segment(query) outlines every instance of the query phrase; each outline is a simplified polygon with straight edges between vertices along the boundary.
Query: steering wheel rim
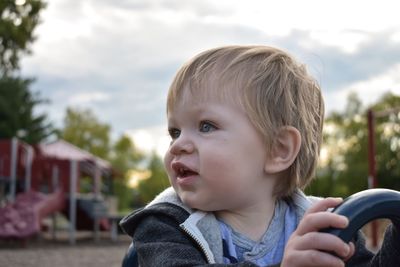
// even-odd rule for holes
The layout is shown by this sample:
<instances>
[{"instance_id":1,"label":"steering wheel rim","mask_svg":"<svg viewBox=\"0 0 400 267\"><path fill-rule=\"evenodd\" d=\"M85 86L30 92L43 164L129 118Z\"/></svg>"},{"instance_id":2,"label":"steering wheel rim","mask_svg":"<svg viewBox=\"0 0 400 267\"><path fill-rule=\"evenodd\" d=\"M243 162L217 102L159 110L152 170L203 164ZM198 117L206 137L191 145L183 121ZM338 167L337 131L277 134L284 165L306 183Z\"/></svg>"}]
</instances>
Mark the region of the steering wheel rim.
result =
<instances>
[{"instance_id":1,"label":"steering wheel rim","mask_svg":"<svg viewBox=\"0 0 400 267\"><path fill-rule=\"evenodd\" d=\"M334 213L345 216L349 219L349 224L345 229L329 228L321 230L323 232L329 233L337 236L347 243L351 241L356 232L363 226L369 222L378 219L384 218L400 222L400 192L388 189L376 188L378 189L370 189L359 192L348 197L338 206L331 211Z\"/></svg>"}]
</instances>

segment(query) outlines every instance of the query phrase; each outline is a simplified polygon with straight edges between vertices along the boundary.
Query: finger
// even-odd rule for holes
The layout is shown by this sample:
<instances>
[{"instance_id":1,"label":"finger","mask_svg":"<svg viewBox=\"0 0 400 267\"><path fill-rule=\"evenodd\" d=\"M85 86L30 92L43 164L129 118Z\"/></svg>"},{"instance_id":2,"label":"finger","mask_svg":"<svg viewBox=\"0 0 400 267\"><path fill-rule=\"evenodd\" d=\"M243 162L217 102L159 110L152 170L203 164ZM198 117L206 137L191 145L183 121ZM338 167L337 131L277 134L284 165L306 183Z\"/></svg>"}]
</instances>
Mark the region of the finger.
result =
<instances>
[{"instance_id":1,"label":"finger","mask_svg":"<svg viewBox=\"0 0 400 267\"><path fill-rule=\"evenodd\" d=\"M350 250L349 254L344 258L344 261L347 261L354 255L355 251L355 246L353 242L350 242L349 244Z\"/></svg>"},{"instance_id":2,"label":"finger","mask_svg":"<svg viewBox=\"0 0 400 267\"><path fill-rule=\"evenodd\" d=\"M320 211L322 212L310 213L305 215L301 221L295 232L299 235L303 235L309 232L318 231L322 229L331 227L334 228L346 228L349 222L347 217L340 215L324 211Z\"/></svg>"},{"instance_id":3,"label":"finger","mask_svg":"<svg viewBox=\"0 0 400 267\"><path fill-rule=\"evenodd\" d=\"M321 200L317 202L307 210L306 214L322 211L326 211L327 209L335 207L343 202L343 199L341 198L334 198L330 197Z\"/></svg>"},{"instance_id":4,"label":"finger","mask_svg":"<svg viewBox=\"0 0 400 267\"><path fill-rule=\"evenodd\" d=\"M290 257L284 259L284 266L297 266L318 267L322 266L327 267L345 267L343 260L337 257L325 252L317 250L310 250L308 251L297 251L292 253Z\"/></svg>"},{"instance_id":5,"label":"finger","mask_svg":"<svg viewBox=\"0 0 400 267\"><path fill-rule=\"evenodd\" d=\"M295 250L321 250L327 252L333 253L337 255L342 258L348 257L351 251L350 245L345 243L338 237L327 233L315 232L310 232L301 237L297 239Z\"/></svg>"}]
</instances>

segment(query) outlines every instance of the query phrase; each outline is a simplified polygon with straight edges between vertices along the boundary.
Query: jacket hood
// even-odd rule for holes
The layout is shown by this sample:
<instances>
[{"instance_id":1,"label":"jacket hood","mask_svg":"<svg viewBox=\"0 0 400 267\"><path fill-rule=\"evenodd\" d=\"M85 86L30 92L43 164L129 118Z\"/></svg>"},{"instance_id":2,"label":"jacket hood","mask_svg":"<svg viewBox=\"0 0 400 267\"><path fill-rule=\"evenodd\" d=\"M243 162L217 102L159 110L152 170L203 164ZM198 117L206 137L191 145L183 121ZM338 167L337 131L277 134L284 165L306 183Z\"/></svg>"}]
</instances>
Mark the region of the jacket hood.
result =
<instances>
[{"instance_id":1,"label":"jacket hood","mask_svg":"<svg viewBox=\"0 0 400 267\"><path fill-rule=\"evenodd\" d=\"M143 208L134 211L128 215L123 218L119 223L123 231L132 237L137 227L142 219L147 216L152 215L163 214L176 220L178 224L183 223L192 212L194 211L185 205L184 205L175 192L171 186L158 195L157 197Z\"/></svg>"}]
</instances>

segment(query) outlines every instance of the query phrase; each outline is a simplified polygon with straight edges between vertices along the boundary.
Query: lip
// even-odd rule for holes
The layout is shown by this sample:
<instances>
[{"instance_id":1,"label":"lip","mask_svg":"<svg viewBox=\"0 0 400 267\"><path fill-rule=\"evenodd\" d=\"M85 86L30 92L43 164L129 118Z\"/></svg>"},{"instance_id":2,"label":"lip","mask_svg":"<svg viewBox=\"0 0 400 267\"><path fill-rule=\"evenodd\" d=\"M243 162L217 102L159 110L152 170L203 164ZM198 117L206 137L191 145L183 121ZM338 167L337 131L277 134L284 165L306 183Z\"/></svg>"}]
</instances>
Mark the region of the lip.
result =
<instances>
[{"instance_id":1,"label":"lip","mask_svg":"<svg viewBox=\"0 0 400 267\"><path fill-rule=\"evenodd\" d=\"M176 179L176 183L180 186L190 186L194 184L198 177L198 172L193 169L189 167L185 164L181 162L171 162L171 167L174 171Z\"/></svg>"},{"instance_id":2,"label":"lip","mask_svg":"<svg viewBox=\"0 0 400 267\"><path fill-rule=\"evenodd\" d=\"M188 187L194 185L195 181L197 180L197 176L195 175L191 175L183 178L181 177L177 177L176 182L180 187Z\"/></svg>"}]
</instances>

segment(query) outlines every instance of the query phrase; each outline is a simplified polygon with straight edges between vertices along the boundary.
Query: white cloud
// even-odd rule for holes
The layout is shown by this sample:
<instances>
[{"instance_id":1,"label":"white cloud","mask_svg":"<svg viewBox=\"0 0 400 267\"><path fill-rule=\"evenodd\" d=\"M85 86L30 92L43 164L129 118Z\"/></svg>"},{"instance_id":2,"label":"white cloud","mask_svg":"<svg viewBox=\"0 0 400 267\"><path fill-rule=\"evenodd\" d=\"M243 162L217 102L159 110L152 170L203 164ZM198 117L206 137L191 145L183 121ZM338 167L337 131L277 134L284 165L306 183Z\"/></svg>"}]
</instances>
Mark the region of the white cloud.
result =
<instances>
[{"instance_id":1,"label":"white cloud","mask_svg":"<svg viewBox=\"0 0 400 267\"><path fill-rule=\"evenodd\" d=\"M373 77L369 79L355 82L337 90L331 92L327 94L325 98L330 109L329 111L336 110L342 110L345 106L347 97L351 92L355 92L358 96L362 102L365 107L372 104L384 94L390 92L396 95L400 95L400 76L398 75L400 72L400 63L399 63L386 72L382 74Z\"/></svg>"},{"instance_id":2,"label":"white cloud","mask_svg":"<svg viewBox=\"0 0 400 267\"><path fill-rule=\"evenodd\" d=\"M67 105L78 104L94 110L101 120L111 124L115 136L127 131L133 134L142 129L146 134L139 135L140 145L159 150L167 134L159 130L165 119L165 104L166 92L174 74L181 64L202 50L216 46L230 44L266 44L279 46L305 59L322 83L328 110L343 108L349 91L356 90L367 104L389 88L395 92L399 90L398 74L400 61L400 51L398 47L400 32L397 1L347 1L343 0L329 1L309 0L305 1L223 0L158 0L132 1L88 0L84 1L52 0L48 4L36 33L38 39L32 46L33 54L22 61L22 74L38 78L33 88L51 101L48 110L50 117L58 124Z\"/></svg>"},{"instance_id":3,"label":"white cloud","mask_svg":"<svg viewBox=\"0 0 400 267\"><path fill-rule=\"evenodd\" d=\"M103 102L109 99L109 96L106 94L102 92L82 92L80 93L71 95L67 101L70 105L80 105L89 104L93 102Z\"/></svg>"},{"instance_id":4,"label":"white cloud","mask_svg":"<svg viewBox=\"0 0 400 267\"><path fill-rule=\"evenodd\" d=\"M368 39L369 35L367 32L356 31L338 30L331 30L329 31L311 31L310 35L311 39L317 41L317 43L314 43L314 47L323 45L324 46L334 46L341 49L347 53L353 53L357 51L360 45Z\"/></svg>"},{"instance_id":5,"label":"white cloud","mask_svg":"<svg viewBox=\"0 0 400 267\"><path fill-rule=\"evenodd\" d=\"M396 43L400 43L400 30L399 32L395 32L391 37L390 40Z\"/></svg>"},{"instance_id":6,"label":"white cloud","mask_svg":"<svg viewBox=\"0 0 400 267\"><path fill-rule=\"evenodd\" d=\"M276 1L265 1L251 0L247 1L235 0L219 0L209 4L222 8L226 8L230 10L230 16L219 17L220 20L230 24L241 24L256 28L274 35L288 35L292 29L305 30L310 30L310 29L331 31L352 30L367 30L373 32L381 31L391 27L397 27L399 23L397 18L400 5L397 1L389 0L378 1L369 0L363 1L359 0L351 1L342 0L332 1L321 1L317 0L297 1L286 0Z\"/></svg>"},{"instance_id":7,"label":"white cloud","mask_svg":"<svg viewBox=\"0 0 400 267\"><path fill-rule=\"evenodd\" d=\"M350 88L354 88L353 90L357 92L361 100L363 101L364 105L369 105L376 101L377 98L381 97L384 93L391 92L400 96L400 76L398 75L400 72L400 64L398 64L392 68L387 72L383 74L379 75L367 80L357 82L348 87Z\"/></svg>"},{"instance_id":8,"label":"white cloud","mask_svg":"<svg viewBox=\"0 0 400 267\"><path fill-rule=\"evenodd\" d=\"M170 143L170 138L167 134L167 127L164 125L156 126L134 130L127 131L126 135L130 136L134 143L137 148L148 153L156 152L158 156L163 156L168 148Z\"/></svg>"}]
</instances>

